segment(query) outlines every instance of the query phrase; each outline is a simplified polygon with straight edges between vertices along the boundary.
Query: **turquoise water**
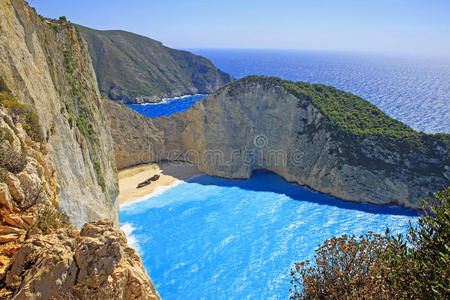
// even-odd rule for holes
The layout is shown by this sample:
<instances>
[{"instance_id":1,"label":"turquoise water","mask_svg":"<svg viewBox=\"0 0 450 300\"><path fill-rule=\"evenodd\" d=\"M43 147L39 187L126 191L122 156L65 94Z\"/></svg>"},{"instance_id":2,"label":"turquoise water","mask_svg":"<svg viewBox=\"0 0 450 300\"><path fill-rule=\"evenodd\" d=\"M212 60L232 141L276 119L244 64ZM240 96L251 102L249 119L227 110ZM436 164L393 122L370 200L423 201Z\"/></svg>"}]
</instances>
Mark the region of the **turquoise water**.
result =
<instances>
[{"instance_id":1,"label":"turquoise water","mask_svg":"<svg viewBox=\"0 0 450 300\"><path fill-rule=\"evenodd\" d=\"M311 258L317 245L328 238L346 233L362 234L368 231L383 233L388 226L396 233L406 232L409 221L416 222L417 218L414 212L396 207L383 207L345 202L286 182L274 173L256 172L249 180L235 181L202 175L180 184L160 194L137 203L121 208L120 215L121 224L129 239L129 243L138 249L147 270L163 299L285 299L289 298L290 278L289 271L294 262Z\"/></svg>"},{"instance_id":2,"label":"turquoise water","mask_svg":"<svg viewBox=\"0 0 450 300\"><path fill-rule=\"evenodd\" d=\"M249 180L235 181L207 176L197 177L144 201L121 208L120 216L122 227L127 234L130 243L140 252L147 270L163 299L285 299L289 297L290 280L289 271L294 262L312 258L315 248L327 238L346 233L361 234L370 231L382 233L388 226L395 233L406 233L409 221L416 222L417 216L411 211L400 208L348 203L286 182L275 174L258 172ZM299 51L224 50L196 49L195 53L208 57L220 68L238 78L252 74L278 76L289 80L328 84L363 97L379 107L385 112L418 130L429 132L450 132L450 62L423 59L327 52ZM183 111L205 96L198 95L166 100L160 105L129 105L134 109L151 118Z\"/></svg>"}]
</instances>

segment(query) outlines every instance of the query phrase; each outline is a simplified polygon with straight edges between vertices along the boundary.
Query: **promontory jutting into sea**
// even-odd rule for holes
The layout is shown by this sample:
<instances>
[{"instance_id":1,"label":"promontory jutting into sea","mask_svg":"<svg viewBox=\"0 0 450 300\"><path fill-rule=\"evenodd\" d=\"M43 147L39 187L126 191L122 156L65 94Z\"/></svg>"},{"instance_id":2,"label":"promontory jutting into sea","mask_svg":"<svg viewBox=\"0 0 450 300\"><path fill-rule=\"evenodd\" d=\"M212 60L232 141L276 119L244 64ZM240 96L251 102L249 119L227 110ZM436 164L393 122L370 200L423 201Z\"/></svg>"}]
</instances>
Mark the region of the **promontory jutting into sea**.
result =
<instances>
[{"instance_id":1,"label":"promontory jutting into sea","mask_svg":"<svg viewBox=\"0 0 450 300\"><path fill-rule=\"evenodd\" d=\"M0 299L449 299L450 262L450 117L450 41L447 32L450 27L450 6L440 1L402 5L385 0L369 3L346 1L321 3L253 1L239 2L168 1L162 2L131 0L126 3L106 1L45 1L1 0L0 13Z\"/></svg>"}]
</instances>

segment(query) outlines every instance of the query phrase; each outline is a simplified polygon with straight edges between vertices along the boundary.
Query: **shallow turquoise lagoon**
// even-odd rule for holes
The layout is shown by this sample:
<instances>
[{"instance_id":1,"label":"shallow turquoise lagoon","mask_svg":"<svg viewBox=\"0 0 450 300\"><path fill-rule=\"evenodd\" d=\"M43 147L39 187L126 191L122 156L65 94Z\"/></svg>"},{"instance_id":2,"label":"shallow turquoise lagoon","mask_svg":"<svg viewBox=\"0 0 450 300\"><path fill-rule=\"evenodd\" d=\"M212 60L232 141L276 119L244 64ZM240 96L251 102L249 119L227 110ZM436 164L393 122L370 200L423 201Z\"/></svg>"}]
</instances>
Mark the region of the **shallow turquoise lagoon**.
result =
<instances>
[{"instance_id":1,"label":"shallow turquoise lagoon","mask_svg":"<svg viewBox=\"0 0 450 300\"><path fill-rule=\"evenodd\" d=\"M145 266L163 299L288 299L290 284L289 271L294 262L312 258L316 246L328 238L346 233L362 234L368 231L383 233L388 226L395 233L404 233L408 229L408 221L417 222L417 215L412 211L396 207L383 207L345 202L336 199L287 182L273 173L257 172L248 180L235 181L202 175L180 184L158 195L121 208L120 216L122 228L126 231L130 243L136 247L141 255Z\"/></svg>"}]
</instances>

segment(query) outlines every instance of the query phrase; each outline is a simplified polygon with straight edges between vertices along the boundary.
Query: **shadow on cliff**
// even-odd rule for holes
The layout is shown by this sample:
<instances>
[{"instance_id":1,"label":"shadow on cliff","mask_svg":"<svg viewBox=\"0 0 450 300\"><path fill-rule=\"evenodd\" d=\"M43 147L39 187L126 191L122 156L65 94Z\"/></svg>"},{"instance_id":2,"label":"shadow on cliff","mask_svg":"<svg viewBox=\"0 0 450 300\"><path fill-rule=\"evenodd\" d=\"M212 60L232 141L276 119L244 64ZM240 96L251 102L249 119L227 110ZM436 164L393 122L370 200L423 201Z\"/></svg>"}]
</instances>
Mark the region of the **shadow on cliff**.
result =
<instances>
[{"instance_id":1,"label":"shadow on cliff","mask_svg":"<svg viewBox=\"0 0 450 300\"><path fill-rule=\"evenodd\" d=\"M419 216L417 211L395 206L385 206L350 202L337 199L328 195L313 191L305 187L290 183L286 181L281 177L274 173L267 171L255 171L250 179L246 180L233 180L209 176L198 176L185 181L205 185L214 185L226 187L236 187L250 191L271 192L283 194L297 201L306 201L314 203L336 207L343 209L356 210L367 213L376 214L412 216Z\"/></svg>"}]
</instances>

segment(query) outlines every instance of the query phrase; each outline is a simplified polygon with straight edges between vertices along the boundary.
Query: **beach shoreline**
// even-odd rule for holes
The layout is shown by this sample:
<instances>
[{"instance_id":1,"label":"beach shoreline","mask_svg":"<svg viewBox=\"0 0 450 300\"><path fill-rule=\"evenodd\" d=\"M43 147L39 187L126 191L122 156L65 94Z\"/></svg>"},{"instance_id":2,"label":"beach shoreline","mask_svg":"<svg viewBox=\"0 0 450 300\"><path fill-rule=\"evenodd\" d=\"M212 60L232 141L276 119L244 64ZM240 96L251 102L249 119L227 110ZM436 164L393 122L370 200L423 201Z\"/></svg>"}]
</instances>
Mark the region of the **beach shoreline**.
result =
<instances>
[{"instance_id":1,"label":"beach shoreline","mask_svg":"<svg viewBox=\"0 0 450 300\"><path fill-rule=\"evenodd\" d=\"M140 201L155 193L164 191L173 186L177 185L183 181L201 174L194 165L183 162L165 162L145 164L132 167L121 170L118 171L119 189L119 205L121 206ZM160 175L159 179L144 187L138 189L137 185L155 175Z\"/></svg>"}]
</instances>

